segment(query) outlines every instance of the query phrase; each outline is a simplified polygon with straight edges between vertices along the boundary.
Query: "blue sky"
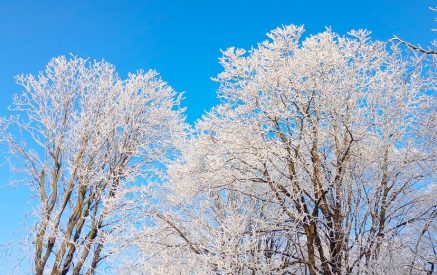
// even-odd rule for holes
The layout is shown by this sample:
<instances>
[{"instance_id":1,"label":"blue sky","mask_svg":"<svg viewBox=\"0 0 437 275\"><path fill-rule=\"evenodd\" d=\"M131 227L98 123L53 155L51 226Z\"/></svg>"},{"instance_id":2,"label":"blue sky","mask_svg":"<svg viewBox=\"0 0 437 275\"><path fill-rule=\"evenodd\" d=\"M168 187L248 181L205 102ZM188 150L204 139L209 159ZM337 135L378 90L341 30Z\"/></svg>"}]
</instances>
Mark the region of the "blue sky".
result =
<instances>
[{"instance_id":1,"label":"blue sky","mask_svg":"<svg viewBox=\"0 0 437 275\"><path fill-rule=\"evenodd\" d=\"M215 92L217 85L209 79L221 71L218 61L220 50L232 46L248 48L265 39L265 33L282 24L304 24L308 34L323 31L326 26L331 26L334 31L343 34L354 28L365 28L373 31L373 39L386 40L395 34L412 43L427 46L437 35L430 30L437 27L434 21L437 13L429 10L429 6L436 6L437 2L428 0L366 1L235 1L222 0L218 1L109 1L99 0L81 1L15 1L0 0L0 115L8 115L7 108L14 93L20 92L20 87L14 83L14 75L21 73L35 73L43 68L51 57L72 53L79 56L106 60L114 64L123 78L128 72L140 69L156 69L166 81L178 91L184 91L188 119L191 123L217 102ZM13 188L7 185L14 176L4 164L0 169L0 243L18 240L29 206L29 192L23 187ZM0 252L0 273L7 270L8 264L2 264L2 256Z\"/></svg>"}]
</instances>

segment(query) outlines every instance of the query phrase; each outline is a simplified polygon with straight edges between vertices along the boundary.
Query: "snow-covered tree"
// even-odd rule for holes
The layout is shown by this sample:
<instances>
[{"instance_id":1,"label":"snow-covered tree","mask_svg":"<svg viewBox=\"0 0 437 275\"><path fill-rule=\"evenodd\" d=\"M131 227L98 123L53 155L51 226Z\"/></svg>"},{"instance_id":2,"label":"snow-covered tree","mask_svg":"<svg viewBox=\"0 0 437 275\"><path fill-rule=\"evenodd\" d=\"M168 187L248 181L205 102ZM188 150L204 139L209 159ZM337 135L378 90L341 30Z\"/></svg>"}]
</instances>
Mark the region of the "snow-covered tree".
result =
<instances>
[{"instance_id":1,"label":"snow-covered tree","mask_svg":"<svg viewBox=\"0 0 437 275\"><path fill-rule=\"evenodd\" d=\"M36 75L19 75L16 80L25 90L14 97L12 110L16 114L2 122L10 129L2 138L8 145L16 171L25 175L22 179L35 192L36 204L34 211L35 223L33 241L34 274L93 274L99 263L114 251L121 251L114 248L127 246L113 241L130 235L130 228L138 228L146 216L152 202L155 183L160 183L166 163L175 156L174 139L181 136L184 126L179 105L180 97L153 71L130 74L126 80L119 78L114 66L104 61L91 61L76 57L68 59L63 56L51 59L45 70Z\"/></svg>"},{"instance_id":2,"label":"snow-covered tree","mask_svg":"<svg viewBox=\"0 0 437 275\"><path fill-rule=\"evenodd\" d=\"M171 183L168 196L159 201L169 203L167 210L158 212L153 223L155 228L148 228L138 245L149 258L141 268L152 273L175 273L186 267L184 273L260 274L431 274L437 271L437 217L436 174L435 57L405 48L401 43L370 41L369 32L363 30L351 31L345 37L328 30L302 39L303 27L291 25L278 28L267 34L269 39L248 52L242 49L231 48L224 51L220 61L225 69L217 77L221 102L199 121L191 138L181 145L181 159L170 166Z\"/></svg>"}]
</instances>

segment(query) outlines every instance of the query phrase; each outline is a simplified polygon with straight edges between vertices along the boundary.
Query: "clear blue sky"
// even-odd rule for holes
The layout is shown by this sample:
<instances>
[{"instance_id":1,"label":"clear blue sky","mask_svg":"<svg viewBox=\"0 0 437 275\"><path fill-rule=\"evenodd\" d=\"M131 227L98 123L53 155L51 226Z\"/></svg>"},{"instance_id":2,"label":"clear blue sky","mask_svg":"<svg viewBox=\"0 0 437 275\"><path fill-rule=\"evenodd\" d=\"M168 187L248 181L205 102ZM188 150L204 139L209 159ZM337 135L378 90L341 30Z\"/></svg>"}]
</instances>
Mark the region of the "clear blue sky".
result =
<instances>
[{"instance_id":1,"label":"clear blue sky","mask_svg":"<svg viewBox=\"0 0 437 275\"><path fill-rule=\"evenodd\" d=\"M265 33L282 24L304 24L308 34L324 31L325 26L331 26L334 31L343 34L353 28L365 28L373 31L373 39L386 40L394 34L413 43L427 46L437 35L429 29L437 27L434 19L437 13L429 10L429 6L437 6L437 1L420 0L314 1L237 1L219 0L213 1L106 1L102 0L86 1L40 1L0 0L0 115L5 115L13 93L20 92L20 87L15 84L13 76L20 73L34 73L42 69L51 57L72 53L79 56L106 60L116 65L120 74L124 77L129 71L154 68L178 91L185 91L184 105L188 108L187 114L190 122L200 117L202 113L216 103L215 92L217 85L209 79L221 70L218 61L220 50L232 46L248 48L265 39ZM11 188L6 185L15 176L3 165L0 169L0 243L18 240L26 211L30 209L29 194L25 188ZM2 255L0 250L0 273L4 274L8 267L2 260Z\"/></svg>"}]
</instances>

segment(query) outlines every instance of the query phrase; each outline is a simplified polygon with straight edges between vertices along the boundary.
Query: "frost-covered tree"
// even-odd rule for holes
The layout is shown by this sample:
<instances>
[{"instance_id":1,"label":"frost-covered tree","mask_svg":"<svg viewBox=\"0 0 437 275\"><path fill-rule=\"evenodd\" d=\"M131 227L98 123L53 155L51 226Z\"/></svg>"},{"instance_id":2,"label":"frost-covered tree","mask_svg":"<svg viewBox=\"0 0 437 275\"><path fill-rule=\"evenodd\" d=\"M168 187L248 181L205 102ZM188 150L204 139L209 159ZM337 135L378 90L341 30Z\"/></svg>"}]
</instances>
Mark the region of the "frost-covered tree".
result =
<instances>
[{"instance_id":1,"label":"frost-covered tree","mask_svg":"<svg viewBox=\"0 0 437 275\"><path fill-rule=\"evenodd\" d=\"M93 274L99 263L119 247L127 245L113 242L131 234L129 229L138 227L146 215L153 196L154 181L159 183L166 163L175 156L173 138L181 136L183 129L182 109L178 107L180 99L173 90L152 71L130 74L126 80L120 79L113 65L103 61L91 61L75 57L70 58L58 57L50 61L45 70L36 75L19 75L16 80L25 90L14 97L11 109L16 114L2 123L10 129L2 138L7 143L16 171L25 175L22 179L35 193L36 202L34 211L35 223L32 248L35 274Z\"/></svg>"},{"instance_id":2,"label":"frost-covered tree","mask_svg":"<svg viewBox=\"0 0 437 275\"><path fill-rule=\"evenodd\" d=\"M220 61L225 70L215 78L220 83L219 94L221 102L199 121L191 138L181 145L181 159L170 167L171 183L166 201L169 205L167 211L159 211L154 220L155 229L149 228L144 233L144 239L137 244L149 258L141 268L150 272L171 274L185 268L184 273L255 274L431 274L437 271L437 215L436 176L435 57L408 49L400 43L372 41L365 30L352 31L346 36L340 36L330 30L302 39L303 27L291 25L278 28L268 34L269 39L248 52L233 48L224 51Z\"/></svg>"}]
</instances>

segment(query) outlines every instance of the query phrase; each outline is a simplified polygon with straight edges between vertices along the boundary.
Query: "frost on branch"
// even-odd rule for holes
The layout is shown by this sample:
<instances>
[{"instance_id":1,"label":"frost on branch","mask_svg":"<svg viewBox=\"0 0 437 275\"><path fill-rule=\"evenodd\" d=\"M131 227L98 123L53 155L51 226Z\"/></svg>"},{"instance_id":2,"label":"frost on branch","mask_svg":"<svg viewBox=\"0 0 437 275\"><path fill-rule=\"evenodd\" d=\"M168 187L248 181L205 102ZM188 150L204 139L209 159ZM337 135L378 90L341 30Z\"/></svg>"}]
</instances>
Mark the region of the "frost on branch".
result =
<instances>
[{"instance_id":1,"label":"frost on branch","mask_svg":"<svg viewBox=\"0 0 437 275\"><path fill-rule=\"evenodd\" d=\"M170 166L170 182L166 205L154 220L155 230L149 228L140 247L148 259L141 267L152 273L172 274L185 267L184 273L258 274L429 274L436 272L437 200L435 194L436 165L435 66L431 56L408 50L390 42L371 41L368 31L356 30L343 37L329 30L302 39L303 27L285 26L268 33L269 39L250 51L233 48L224 51L220 61L225 69L215 79L221 84L218 94L222 101L197 123L192 137L181 146L181 159Z\"/></svg>"},{"instance_id":2,"label":"frost on branch","mask_svg":"<svg viewBox=\"0 0 437 275\"><path fill-rule=\"evenodd\" d=\"M69 272L76 274L94 273L98 264L112 253L127 245L115 242L132 236L130 229L142 224L149 210L157 185L165 174L164 166L175 156L174 139L180 137L183 130L182 110L178 107L180 99L173 90L153 71L130 74L125 81L120 78L112 65L104 61L90 61L75 57L68 59L62 56L51 60L45 70L36 75L19 75L16 80L25 90L14 98L12 109L16 115L7 120L12 133L22 133L15 139L12 134L3 136L3 141L9 145L10 153L21 162L13 161L16 171L24 175L24 180L35 191L36 205L34 210L35 220L32 249L35 274L65 274Z\"/></svg>"}]
</instances>

